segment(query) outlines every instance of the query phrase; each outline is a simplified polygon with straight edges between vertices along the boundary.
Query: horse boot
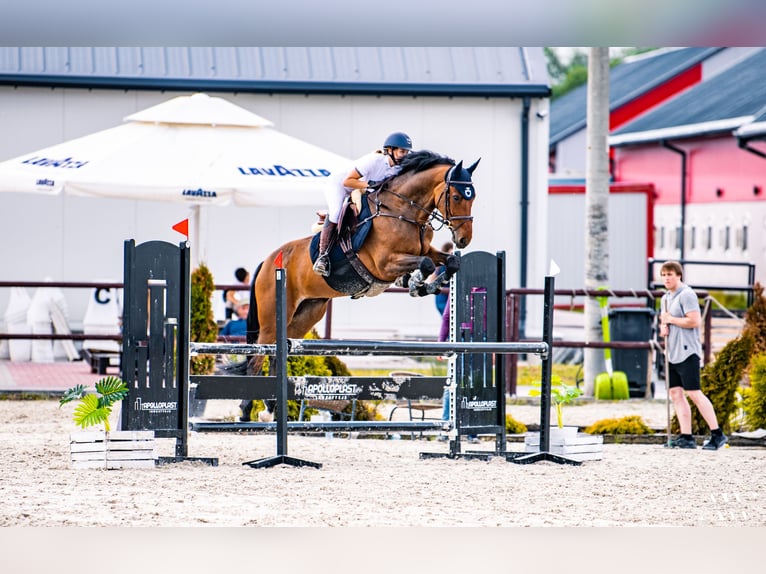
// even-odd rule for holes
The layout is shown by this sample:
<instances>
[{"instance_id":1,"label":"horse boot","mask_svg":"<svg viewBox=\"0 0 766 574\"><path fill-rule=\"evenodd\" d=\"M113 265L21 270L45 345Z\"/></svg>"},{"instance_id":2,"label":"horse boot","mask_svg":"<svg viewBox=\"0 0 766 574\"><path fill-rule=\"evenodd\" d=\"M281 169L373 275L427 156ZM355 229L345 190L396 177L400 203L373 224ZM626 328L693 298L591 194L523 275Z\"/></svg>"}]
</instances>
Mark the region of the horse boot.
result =
<instances>
[{"instance_id":1,"label":"horse boot","mask_svg":"<svg viewBox=\"0 0 766 574\"><path fill-rule=\"evenodd\" d=\"M332 238L337 225L327 219L321 231L319 241L319 254L313 266L313 271L318 274L325 277L330 276L330 269L329 252Z\"/></svg>"}]
</instances>

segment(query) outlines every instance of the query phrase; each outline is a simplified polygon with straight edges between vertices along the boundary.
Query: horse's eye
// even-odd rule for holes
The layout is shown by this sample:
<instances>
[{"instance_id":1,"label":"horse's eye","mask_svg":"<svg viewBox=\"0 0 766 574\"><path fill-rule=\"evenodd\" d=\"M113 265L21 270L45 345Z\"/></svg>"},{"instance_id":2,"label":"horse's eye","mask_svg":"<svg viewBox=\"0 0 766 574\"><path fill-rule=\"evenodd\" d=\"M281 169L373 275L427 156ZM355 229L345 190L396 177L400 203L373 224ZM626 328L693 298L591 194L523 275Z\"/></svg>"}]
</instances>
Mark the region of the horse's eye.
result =
<instances>
[{"instance_id":1,"label":"horse's eye","mask_svg":"<svg viewBox=\"0 0 766 574\"><path fill-rule=\"evenodd\" d=\"M453 201L458 202L461 200L461 195L456 193L456 194L453 195Z\"/></svg>"}]
</instances>

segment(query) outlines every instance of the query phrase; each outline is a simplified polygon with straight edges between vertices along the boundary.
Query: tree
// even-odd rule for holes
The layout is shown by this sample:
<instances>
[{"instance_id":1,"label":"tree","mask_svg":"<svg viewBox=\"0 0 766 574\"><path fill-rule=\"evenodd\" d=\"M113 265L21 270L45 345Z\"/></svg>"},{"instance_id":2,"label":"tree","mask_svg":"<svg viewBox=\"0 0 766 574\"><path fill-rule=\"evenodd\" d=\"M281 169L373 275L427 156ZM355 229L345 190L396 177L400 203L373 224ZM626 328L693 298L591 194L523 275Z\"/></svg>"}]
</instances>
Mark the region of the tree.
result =
<instances>
[{"instance_id":1,"label":"tree","mask_svg":"<svg viewBox=\"0 0 766 574\"><path fill-rule=\"evenodd\" d=\"M585 264L585 290L593 290L608 284L609 251L608 232L609 155L608 148L609 122L609 49L605 47L591 48L588 63L586 181L585 207L586 211ZM585 348L584 353L584 370L585 396L593 396L594 379L604 366L602 350ZM585 297L585 343L601 340L600 311L598 301L593 297Z\"/></svg>"},{"instance_id":2,"label":"tree","mask_svg":"<svg viewBox=\"0 0 766 574\"><path fill-rule=\"evenodd\" d=\"M551 101L587 82L587 57L586 53L579 50L574 51L568 64L563 63L558 53L553 48L543 48L547 59L547 68L552 84L552 90Z\"/></svg>"},{"instance_id":3,"label":"tree","mask_svg":"<svg viewBox=\"0 0 766 574\"><path fill-rule=\"evenodd\" d=\"M553 101L576 88L587 83L588 74L588 56L586 52L576 48L572 49L571 56L566 64L557 50L563 50L559 48L544 47L544 51L547 61L547 69L552 85L552 91L551 100ZM609 66L613 67L623 62L625 58L655 50L657 48L641 48L632 47L628 48L610 48L610 55Z\"/></svg>"}]
</instances>

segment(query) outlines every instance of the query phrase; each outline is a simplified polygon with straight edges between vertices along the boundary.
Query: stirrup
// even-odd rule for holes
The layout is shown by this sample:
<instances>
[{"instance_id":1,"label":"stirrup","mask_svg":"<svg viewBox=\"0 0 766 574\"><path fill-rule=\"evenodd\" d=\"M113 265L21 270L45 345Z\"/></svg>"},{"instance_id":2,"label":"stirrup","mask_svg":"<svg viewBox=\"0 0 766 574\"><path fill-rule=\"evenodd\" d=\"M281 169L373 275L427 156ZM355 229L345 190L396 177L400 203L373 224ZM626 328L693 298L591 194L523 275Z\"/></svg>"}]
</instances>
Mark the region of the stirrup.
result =
<instances>
[{"instance_id":1,"label":"stirrup","mask_svg":"<svg viewBox=\"0 0 766 574\"><path fill-rule=\"evenodd\" d=\"M326 277L330 275L329 262L329 257L326 253L325 255L320 255L316 260L313 266L313 271L318 274L322 276Z\"/></svg>"}]
</instances>

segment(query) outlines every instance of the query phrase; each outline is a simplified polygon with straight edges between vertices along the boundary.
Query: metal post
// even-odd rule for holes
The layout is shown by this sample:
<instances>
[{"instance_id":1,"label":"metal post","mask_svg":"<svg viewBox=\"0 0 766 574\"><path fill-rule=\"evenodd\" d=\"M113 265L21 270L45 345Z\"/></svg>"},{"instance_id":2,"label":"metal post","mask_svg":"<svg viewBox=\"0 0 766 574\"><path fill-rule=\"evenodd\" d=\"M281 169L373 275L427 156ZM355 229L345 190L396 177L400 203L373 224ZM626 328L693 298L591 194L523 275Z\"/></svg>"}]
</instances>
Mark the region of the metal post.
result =
<instances>
[{"instance_id":1,"label":"metal post","mask_svg":"<svg viewBox=\"0 0 766 574\"><path fill-rule=\"evenodd\" d=\"M286 464L294 466L310 466L316 468L322 468L321 464L288 456L287 442L288 428L287 416L288 410L288 385L287 366L288 350L286 309L286 271L279 263L275 270L276 292L276 353L273 363L278 386L276 411L277 415L276 427L277 437L277 451L276 456L242 463L253 468L261 468L270 467L280 464ZM277 260L282 260L280 252Z\"/></svg>"},{"instance_id":2,"label":"metal post","mask_svg":"<svg viewBox=\"0 0 766 574\"><path fill-rule=\"evenodd\" d=\"M582 462L549 452L550 444L549 434L550 418L550 407L552 359L552 342L554 299L554 276L545 276L543 331L543 342L549 347L543 358L542 367L540 434L539 452L518 456L514 453L507 456L507 461L519 464L528 464L544 460L561 464L580 465Z\"/></svg>"}]
</instances>

